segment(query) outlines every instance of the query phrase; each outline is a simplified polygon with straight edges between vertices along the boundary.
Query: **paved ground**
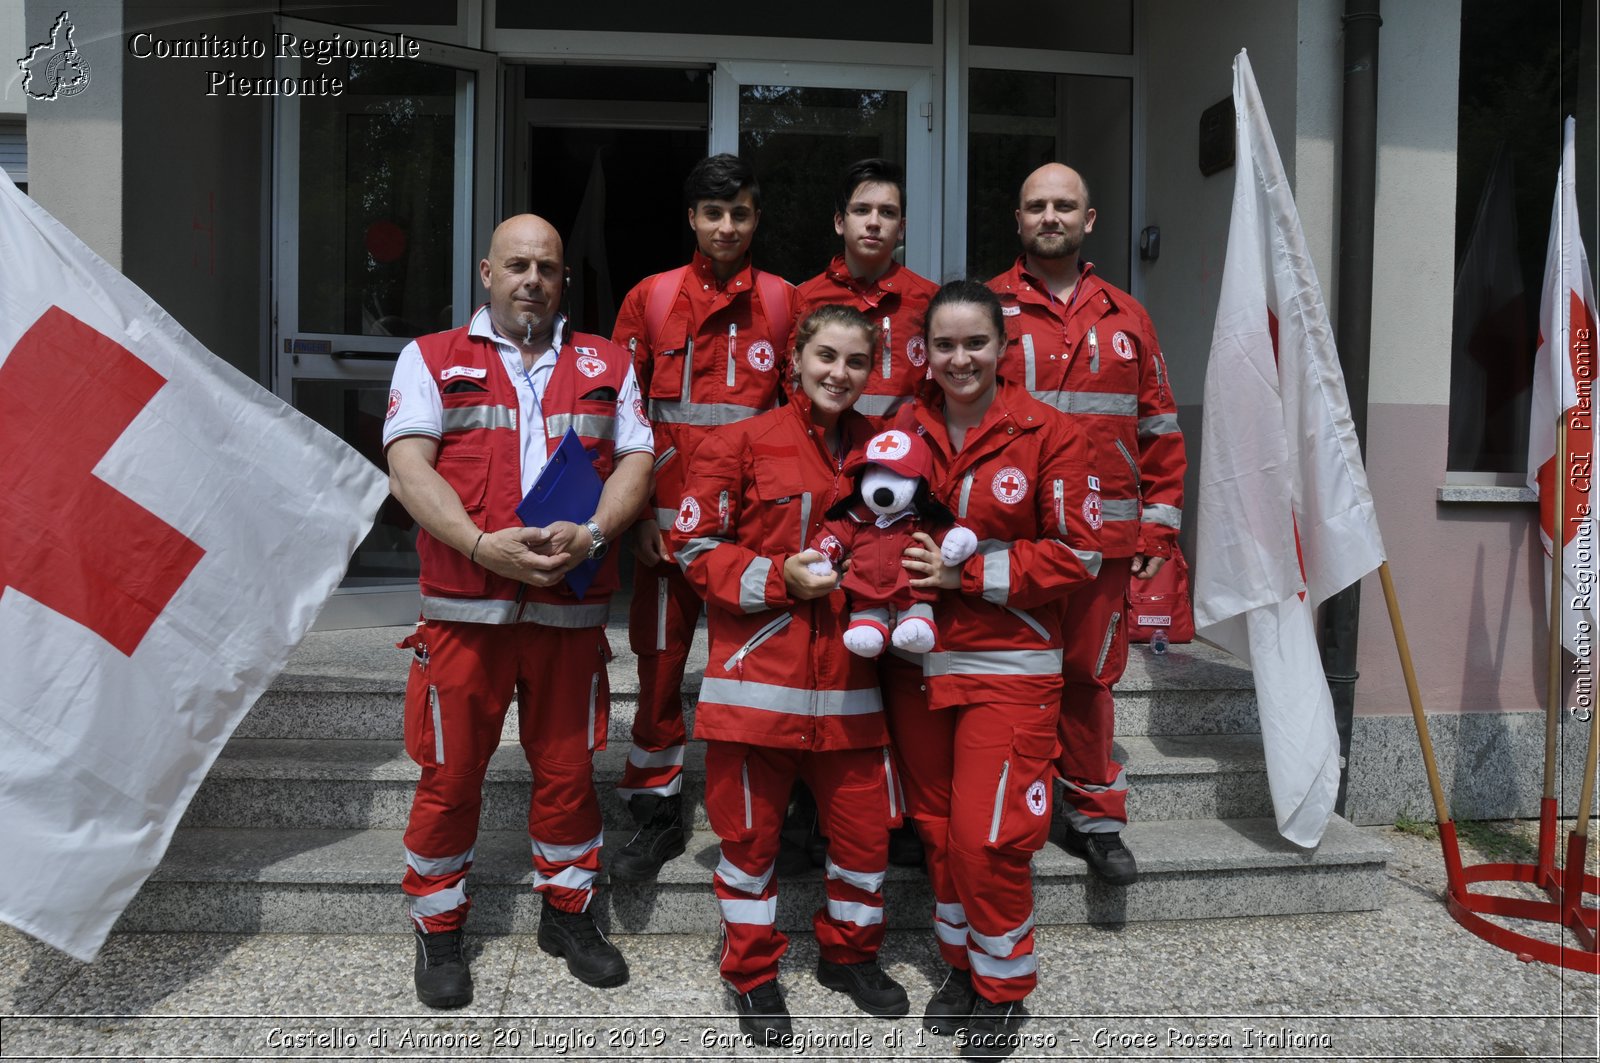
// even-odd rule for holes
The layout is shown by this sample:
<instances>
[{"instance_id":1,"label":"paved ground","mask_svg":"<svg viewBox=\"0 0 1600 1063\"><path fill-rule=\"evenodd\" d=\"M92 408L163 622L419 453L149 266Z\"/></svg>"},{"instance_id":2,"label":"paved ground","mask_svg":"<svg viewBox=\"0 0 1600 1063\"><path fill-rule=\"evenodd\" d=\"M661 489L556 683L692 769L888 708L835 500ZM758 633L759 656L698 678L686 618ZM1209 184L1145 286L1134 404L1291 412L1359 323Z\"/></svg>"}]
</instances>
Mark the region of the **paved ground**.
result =
<instances>
[{"instance_id":1,"label":"paved ground","mask_svg":"<svg viewBox=\"0 0 1600 1063\"><path fill-rule=\"evenodd\" d=\"M80 964L9 929L0 928L0 1057L7 1059L361 1059L365 1058L696 1059L784 1055L744 1045L715 974L716 940L707 936L619 937L634 974L624 989L597 992L577 984L526 936L477 937L472 945L478 999L461 1013L429 1013L411 995L411 941L404 936L114 934L95 965ZM1043 928L1038 941L1043 981L1029 1002L1028 1044L1013 1058L1400 1059L1596 1059L1597 978L1517 958L1472 936L1450 919L1441 901L1444 878L1438 843L1386 828L1370 828L1395 849L1385 908L1368 913ZM782 982L804 1043L795 1053L814 1059L892 1060L949 1057L952 1042L924 1038L914 1017L894 1022L865 1019L812 979L816 948L809 936L797 936L783 966ZM900 931L884 947L887 968L909 987L917 1015L941 972L928 935ZM1526 826L1490 825L1467 861L1523 859Z\"/></svg>"}]
</instances>

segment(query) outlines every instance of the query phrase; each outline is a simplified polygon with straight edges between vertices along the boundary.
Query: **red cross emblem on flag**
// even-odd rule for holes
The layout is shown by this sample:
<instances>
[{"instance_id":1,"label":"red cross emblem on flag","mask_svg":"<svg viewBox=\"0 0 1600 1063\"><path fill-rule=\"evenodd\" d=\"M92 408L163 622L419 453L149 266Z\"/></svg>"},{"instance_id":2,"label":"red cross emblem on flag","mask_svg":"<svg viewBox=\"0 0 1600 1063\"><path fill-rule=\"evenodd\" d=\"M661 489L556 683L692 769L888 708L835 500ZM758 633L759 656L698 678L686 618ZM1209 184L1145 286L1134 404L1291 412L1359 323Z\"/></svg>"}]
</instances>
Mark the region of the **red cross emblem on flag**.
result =
<instances>
[{"instance_id":1,"label":"red cross emblem on flag","mask_svg":"<svg viewBox=\"0 0 1600 1063\"><path fill-rule=\"evenodd\" d=\"M999 470L992 482L992 490L995 497L1003 503L1013 505L1020 503L1026 494L1028 486L1027 476L1020 470L1012 465Z\"/></svg>"}]
</instances>

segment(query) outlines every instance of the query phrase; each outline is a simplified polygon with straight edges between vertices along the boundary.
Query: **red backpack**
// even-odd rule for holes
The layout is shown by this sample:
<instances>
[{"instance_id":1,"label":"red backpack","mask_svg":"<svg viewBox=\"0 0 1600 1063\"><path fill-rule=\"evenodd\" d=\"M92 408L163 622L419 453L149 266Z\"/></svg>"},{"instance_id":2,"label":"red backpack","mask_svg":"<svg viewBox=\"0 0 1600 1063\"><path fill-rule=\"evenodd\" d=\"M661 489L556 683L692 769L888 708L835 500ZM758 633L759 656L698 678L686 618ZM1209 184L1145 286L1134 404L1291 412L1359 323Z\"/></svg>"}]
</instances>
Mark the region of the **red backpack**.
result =
<instances>
[{"instance_id":1,"label":"red backpack","mask_svg":"<svg viewBox=\"0 0 1600 1063\"><path fill-rule=\"evenodd\" d=\"M1128 638L1131 643L1148 643L1154 630L1166 627L1169 643L1187 643L1193 640L1195 632L1190 593L1189 569L1184 557L1175 544L1172 555L1155 576L1147 580L1130 579L1127 594Z\"/></svg>"}]
</instances>

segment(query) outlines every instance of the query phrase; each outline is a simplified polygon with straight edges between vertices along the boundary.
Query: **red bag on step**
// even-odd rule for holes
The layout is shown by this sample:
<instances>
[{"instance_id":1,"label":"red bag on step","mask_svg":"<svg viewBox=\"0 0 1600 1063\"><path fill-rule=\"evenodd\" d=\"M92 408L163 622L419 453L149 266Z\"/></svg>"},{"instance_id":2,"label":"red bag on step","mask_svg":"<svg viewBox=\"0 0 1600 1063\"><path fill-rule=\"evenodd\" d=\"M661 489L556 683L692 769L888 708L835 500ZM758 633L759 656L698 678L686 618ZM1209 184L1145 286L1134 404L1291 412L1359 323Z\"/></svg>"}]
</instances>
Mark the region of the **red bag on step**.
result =
<instances>
[{"instance_id":1,"label":"red bag on step","mask_svg":"<svg viewBox=\"0 0 1600 1063\"><path fill-rule=\"evenodd\" d=\"M1127 598L1128 638L1131 643L1148 643L1154 630L1165 627L1169 643L1187 643L1192 641L1195 633L1190 591L1189 571L1186 561L1175 545L1172 555L1155 576L1147 580L1129 579Z\"/></svg>"}]
</instances>

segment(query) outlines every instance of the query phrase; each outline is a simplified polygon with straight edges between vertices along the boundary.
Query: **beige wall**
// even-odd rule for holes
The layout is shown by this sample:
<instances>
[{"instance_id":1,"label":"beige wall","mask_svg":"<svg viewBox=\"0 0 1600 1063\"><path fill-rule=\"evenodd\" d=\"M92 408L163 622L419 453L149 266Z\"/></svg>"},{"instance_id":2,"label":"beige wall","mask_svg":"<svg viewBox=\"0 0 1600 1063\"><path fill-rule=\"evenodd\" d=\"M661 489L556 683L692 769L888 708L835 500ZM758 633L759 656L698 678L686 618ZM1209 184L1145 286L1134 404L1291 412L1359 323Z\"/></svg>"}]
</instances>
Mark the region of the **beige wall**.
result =
<instances>
[{"instance_id":1,"label":"beige wall","mask_svg":"<svg viewBox=\"0 0 1600 1063\"><path fill-rule=\"evenodd\" d=\"M26 97L21 88L21 74L14 61L26 54L28 44L24 31L24 6L13 1L0 4L0 65L0 105L0 116L13 116L26 114Z\"/></svg>"}]
</instances>

